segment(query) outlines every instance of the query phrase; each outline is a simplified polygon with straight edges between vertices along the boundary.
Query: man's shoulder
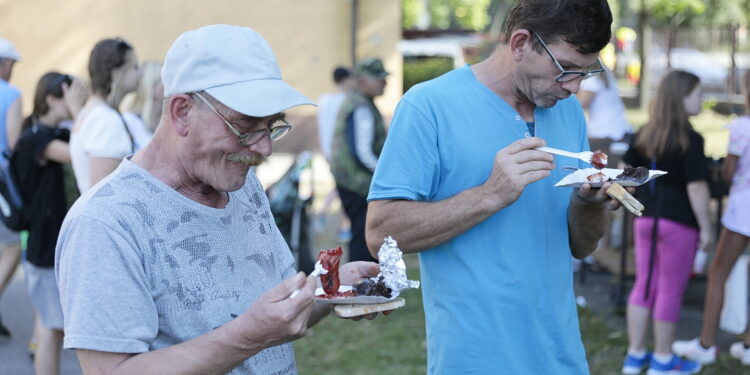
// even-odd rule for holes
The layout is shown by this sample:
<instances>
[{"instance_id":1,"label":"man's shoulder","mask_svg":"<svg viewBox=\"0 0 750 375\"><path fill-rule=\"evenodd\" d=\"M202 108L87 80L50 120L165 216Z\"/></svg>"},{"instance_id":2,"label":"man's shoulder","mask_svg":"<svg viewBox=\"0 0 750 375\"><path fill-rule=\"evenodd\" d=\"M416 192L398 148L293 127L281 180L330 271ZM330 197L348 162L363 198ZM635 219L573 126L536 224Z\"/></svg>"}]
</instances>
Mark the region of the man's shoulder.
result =
<instances>
[{"instance_id":1,"label":"man's shoulder","mask_svg":"<svg viewBox=\"0 0 750 375\"><path fill-rule=\"evenodd\" d=\"M134 210L123 209L140 204L150 199L154 199L155 194L159 193L160 188L132 166L132 162L123 162L116 170L93 186L78 199L71 208L66 217L66 222L78 216L84 216L105 222L115 222Z\"/></svg>"}]
</instances>

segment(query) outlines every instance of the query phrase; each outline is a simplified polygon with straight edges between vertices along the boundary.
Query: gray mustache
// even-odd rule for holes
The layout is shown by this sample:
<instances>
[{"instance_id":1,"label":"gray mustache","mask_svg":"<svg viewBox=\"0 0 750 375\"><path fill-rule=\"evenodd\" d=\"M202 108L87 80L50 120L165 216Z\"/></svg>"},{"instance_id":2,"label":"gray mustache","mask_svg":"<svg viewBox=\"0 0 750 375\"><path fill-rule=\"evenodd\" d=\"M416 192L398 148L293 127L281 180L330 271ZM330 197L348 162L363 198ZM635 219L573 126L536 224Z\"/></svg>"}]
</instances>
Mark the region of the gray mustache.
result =
<instances>
[{"instance_id":1,"label":"gray mustache","mask_svg":"<svg viewBox=\"0 0 750 375\"><path fill-rule=\"evenodd\" d=\"M257 166L261 164L266 161L266 157L262 155L251 155L235 153L236 154L230 154L227 156L227 160L232 162L236 162L244 164L248 166Z\"/></svg>"}]
</instances>

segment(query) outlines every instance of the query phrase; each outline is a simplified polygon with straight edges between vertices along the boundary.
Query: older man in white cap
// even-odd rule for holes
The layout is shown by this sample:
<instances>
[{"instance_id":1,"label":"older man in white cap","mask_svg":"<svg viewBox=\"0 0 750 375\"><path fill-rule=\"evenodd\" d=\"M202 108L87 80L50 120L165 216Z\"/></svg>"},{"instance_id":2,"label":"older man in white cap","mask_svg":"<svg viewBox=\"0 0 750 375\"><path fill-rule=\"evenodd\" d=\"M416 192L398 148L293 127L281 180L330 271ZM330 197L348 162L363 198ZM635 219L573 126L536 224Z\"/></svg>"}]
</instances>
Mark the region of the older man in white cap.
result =
<instances>
[{"instance_id":1,"label":"older man in white cap","mask_svg":"<svg viewBox=\"0 0 750 375\"><path fill-rule=\"evenodd\" d=\"M296 272L293 257L274 223L264 192L252 169L271 153L272 142L290 131L283 110L312 102L283 81L269 44L253 30L242 27L214 25L183 33L168 51L162 72L166 100L161 121L149 146L123 161L119 168L81 197L67 215L58 243L56 266L65 321L65 348L75 348L85 374L226 374L296 374L296 369L291 341L304 335L306 329L330 311L313 299L316 280ZM342 285L379 272L375 263L355 262L341 266Z\"/></svg>"},{"instance_id":2,"label":"older man in white cap","mask_svg":"<svg viewBox=\"0 0 750 375\"><path fill-rule=\"evenodd\" d=\"M8 163L5 151L10 150L15 143L20 133L22 118L21 96L19 90L9 83L15 62L21 59L20 55L12 43L6 39L0 37L0 168L7 167ZM19 264L21 251L18 234L9 229L0 221L0 297ZM0 335L9 336L10 332L0 321Z\"/></svg>"}]
</instances>

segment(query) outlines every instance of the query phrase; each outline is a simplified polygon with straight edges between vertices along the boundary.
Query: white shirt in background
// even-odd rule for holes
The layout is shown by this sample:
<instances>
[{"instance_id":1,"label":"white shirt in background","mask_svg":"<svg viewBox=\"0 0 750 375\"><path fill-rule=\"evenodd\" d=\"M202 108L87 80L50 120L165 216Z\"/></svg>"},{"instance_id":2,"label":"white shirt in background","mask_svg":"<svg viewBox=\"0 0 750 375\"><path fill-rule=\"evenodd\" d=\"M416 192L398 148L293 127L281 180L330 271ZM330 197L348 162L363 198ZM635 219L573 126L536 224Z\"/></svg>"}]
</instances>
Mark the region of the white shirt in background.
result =
<instances>
[{"instance_id":1,"label":"white shirt in background","mask_svg":"<svg viewBox=\"0 0 750 375\"><path fill-rule=\"evenodd\" d=\"M135 145L135 151L139 150L146 146L150 141L153 135L146 127L145 123L139 115L131 112L123 112L122 115L131 134L132 134Z\"/></svg>"},{"instance_id":2,"label":"white shirt in background","mask_svg":"<svg viewBox=\"0 0 750 375\"><path fill-rule=\"evenodd\" d=\"M71 136L70 144L71 162L79 191L83 195L91 186L91 174L90 157L121 159L132 152L132 144L122 119L118 113L106 104L99 104L89 109L77 118Z\"/></svg>"},{"instance_id":3,"label":"white shirt in background","mask_svg":"<svg viewBox=\"0 0 750 375\"><path fill-rule=\"evenodd\" d=\"M331 150L334 130L339 109L346 95L344 92L338 92L321 95L318 101L318 132L321 150L327 160L331 161Z\"/></svg>"},{"instance_id":4,"label":"white shirt in background","mask_svg":"<svg viewBox=\"0 0 750 375\"><path fill-rule=\"evenodd\" d=\"M605 86L604 82L600 77L596 76L581 82L580 91L589 91L595 94L589 106L588 114L587 129L589 138L609 138L613 140L620 140L624 135L633 131L632 126L627 120L625 116L625 107L620 97L616 82L616 79L610 71L606 71L609 83L609 87Z\"/></svg>"}]
</instances>

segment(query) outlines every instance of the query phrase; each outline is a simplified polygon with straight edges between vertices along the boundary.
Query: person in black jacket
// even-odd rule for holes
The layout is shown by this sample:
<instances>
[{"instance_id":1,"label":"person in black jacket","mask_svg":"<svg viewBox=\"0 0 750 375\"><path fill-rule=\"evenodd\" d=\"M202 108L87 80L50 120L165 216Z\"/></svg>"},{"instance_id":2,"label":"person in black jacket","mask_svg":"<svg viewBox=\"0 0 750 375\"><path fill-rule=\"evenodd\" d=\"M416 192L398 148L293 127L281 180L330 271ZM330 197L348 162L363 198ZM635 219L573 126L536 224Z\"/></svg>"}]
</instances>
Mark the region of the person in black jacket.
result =
<instances>
[{"instance_id":1,"label":"person in black jacket","mask_svg":"<svg viewBox=\"0 0 750 375\"><path fill-rule=\"evenodd\" d=\"M54 271L55 247L60 228L67 211L63 174L63 164L71 163L68 145L70 134L69 130L57 128L60 122L71 118L81 107L86 92L78 82L74 86L72 76L51 72L42 76L37 85L32 114L24 120L21 135L15 147L11 166L28 214L30 226L25 258L23 262L27 286L32 302L41 322L38 328L39 341L34 360L36 374L60 374L60 352L63 336L63 318Z\"/></svg>"}]
</instances>

